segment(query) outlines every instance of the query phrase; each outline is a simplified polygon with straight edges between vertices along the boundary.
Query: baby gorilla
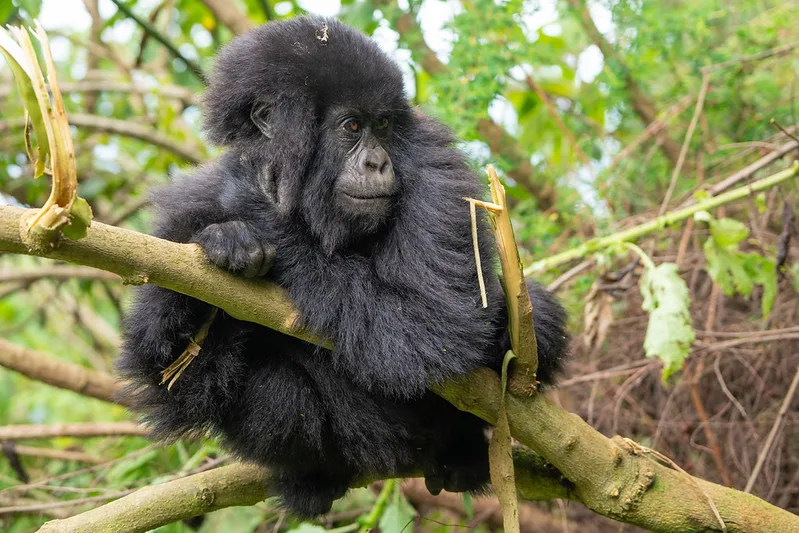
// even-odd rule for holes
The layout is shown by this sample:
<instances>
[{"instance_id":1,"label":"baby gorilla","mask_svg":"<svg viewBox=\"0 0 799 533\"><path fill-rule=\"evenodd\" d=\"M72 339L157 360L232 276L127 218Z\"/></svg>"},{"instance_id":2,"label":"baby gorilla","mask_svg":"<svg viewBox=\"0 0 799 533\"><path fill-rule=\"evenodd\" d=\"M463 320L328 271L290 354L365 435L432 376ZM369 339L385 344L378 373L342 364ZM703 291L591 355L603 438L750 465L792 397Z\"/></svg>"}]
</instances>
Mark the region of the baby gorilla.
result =
<instances>
[{"instance_id":1,"label":"baby gorilla","mask_svg":"<svg viewBox=\"0 0 799 533\"><path fill-rule=\"evenodd\" d=\"M426 391L429 384L460 376L482 365L497 366L508 346L504 300L497 274L495 244L482 215L477 226L489 307L481 306L467 197L481 197L483 188L444 127L408 105L399 68L367 37L333 19L299 18L262 26L235 40L220 53L204 100L205 126L211 141L227 147L226 154L155 193L159 213L156 235L173 241L199 243L215 265L244 276L266 277L287 288L305 326L335 342L331 351L219 312L214 318L199 354L170 390L160 384L161 372L177 359L212 314L208 304L156 286L141 287L128 318L119 370L132 383L127 392L156 434L164 439L210 431L239 457L270 467L275 490L290 511L306 517L326 512L354 480L423 472L431 490L478 490L489 482L484 422ZM549 293L531 283L539 357L539 380L549 384L559 369L566 342L564 311Z\"/></svg>"}]
</instances>

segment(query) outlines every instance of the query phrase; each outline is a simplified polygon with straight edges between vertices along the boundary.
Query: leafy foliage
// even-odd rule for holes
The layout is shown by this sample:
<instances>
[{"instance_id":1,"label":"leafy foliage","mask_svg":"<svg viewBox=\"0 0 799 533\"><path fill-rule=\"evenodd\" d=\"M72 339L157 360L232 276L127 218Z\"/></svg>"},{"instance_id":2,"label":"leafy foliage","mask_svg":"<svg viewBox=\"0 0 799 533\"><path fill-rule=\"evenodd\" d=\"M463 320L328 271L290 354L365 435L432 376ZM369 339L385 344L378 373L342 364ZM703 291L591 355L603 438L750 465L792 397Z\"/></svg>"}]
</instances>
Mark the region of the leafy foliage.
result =
<instances>
[{"instance_id":1,"label":"leafy foliage","mask_svg":"<svg viewBox=\"0 0 799 533\"><path fill-rule=\"evenodd\" d=\"M763 290L761 305L763 317L767 318L772 309L777 289L777 274L775 261L754 252L744 252L739 249L740 245L749 235L749 229L741 222L727 218L717 219L705 212L700 212L696 218L707 223L710 229L710 235L704 244L704 251L707 262L707 270L712 279L719 284L726 295L740 294L744 296L751 295L755 286L760 285Z\"/></svg>"}]
</instances>

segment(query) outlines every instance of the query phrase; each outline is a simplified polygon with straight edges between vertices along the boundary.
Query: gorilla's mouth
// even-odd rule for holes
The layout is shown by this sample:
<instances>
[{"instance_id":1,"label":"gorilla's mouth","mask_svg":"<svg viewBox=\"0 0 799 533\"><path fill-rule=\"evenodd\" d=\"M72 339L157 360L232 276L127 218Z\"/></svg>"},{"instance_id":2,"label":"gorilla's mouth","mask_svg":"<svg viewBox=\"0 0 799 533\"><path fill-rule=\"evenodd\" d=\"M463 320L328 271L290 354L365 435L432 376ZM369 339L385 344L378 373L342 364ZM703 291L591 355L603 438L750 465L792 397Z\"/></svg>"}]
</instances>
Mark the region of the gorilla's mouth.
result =
<instances>
[{"instance_id":1,"label":"gorilla's mouth","mask_svg":"<svg viewBox=\"0 0 799 533\"><path fill-rule=\"evenodd\" d=\"M358 194L354 194L343 192L344 195L351 199L358 201L367 201L386 200L390 200L393 195L389 193L383 194L374 194L370 195Z\"/></svg>"},{"instance_id":2,"label":"gorilla's mouth","mask_svg":"<svg viewBox=\"0 0 799 533\"><path fill-rule=\"evenodd\" d=\"M394 194L384 190L378 191L374 190L370 191L346 192L342 190L339 196L339 205L344 211L357 218L366 217L377 220L382 220L389 212L394 201Z\"/></svg>"}]
</instances>

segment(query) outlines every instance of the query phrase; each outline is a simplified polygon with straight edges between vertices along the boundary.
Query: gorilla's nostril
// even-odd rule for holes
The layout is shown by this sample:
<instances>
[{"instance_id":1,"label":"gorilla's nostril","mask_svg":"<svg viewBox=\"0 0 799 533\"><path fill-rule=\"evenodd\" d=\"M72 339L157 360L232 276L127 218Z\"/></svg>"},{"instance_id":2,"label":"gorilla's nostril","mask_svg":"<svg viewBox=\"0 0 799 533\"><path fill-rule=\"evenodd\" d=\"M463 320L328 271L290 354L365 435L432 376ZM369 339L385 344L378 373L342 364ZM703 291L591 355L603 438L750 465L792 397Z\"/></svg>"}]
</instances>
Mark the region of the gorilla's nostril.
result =
<instances>
[{"instance_id":1,"label":"gorilla's nostril","mask_svg":"<svg viewBox=\"0 0 799 533\"><path fill-rule=\"evenodd\" d=\"M377 174L381 175L387 173L391 167L391 162L385 150L378 144L377 146L364 149L360 157L360 162L359 166L362 173L367 174Z\"/></svg>"}]
</instances>

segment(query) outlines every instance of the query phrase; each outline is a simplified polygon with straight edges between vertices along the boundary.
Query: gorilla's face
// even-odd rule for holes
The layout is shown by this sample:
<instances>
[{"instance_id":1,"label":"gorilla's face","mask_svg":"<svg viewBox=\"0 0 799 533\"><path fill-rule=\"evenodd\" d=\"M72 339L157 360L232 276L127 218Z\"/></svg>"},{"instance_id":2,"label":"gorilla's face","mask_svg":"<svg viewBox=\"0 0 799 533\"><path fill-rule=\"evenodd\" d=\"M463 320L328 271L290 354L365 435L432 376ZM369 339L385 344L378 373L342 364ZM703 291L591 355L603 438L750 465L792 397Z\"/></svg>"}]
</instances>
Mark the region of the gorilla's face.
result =
<instances>
[{"instance_id":1,"label":"gorilla's face","mask_svg":"<svg viewBox=\"0 0 799 533\"><path fill-rule=\"evenodd\" d=\"M392 116L387 113L362 113L346 109L335 109L328 113L324 126L323 136L329 137L325 145L338 151L340 170L335 178L332 189L332 200L342 214L346 217L367 222L367 226L378 224L387 218L390 213L398 191L398 185L392 162L386 147L392 132Z\"/></svg>"},{"instance_id":2,"label":"gorilla's face","mask_svg":"<svg viewBox=\"0 0 799 533\"><path fill-rule=\"evenodd\" d=\"M316 236L320 238L323 247L329 254L350 244L361 242L387 226L400 202L402 194L402 174L395 165L400 156L392 157L402 152L401 133L409 111L402 101L389 106L371 105L355 101L356 105L333 105L320 111L321 118L317 124L315 148L312 152L301 187L300 214Z\"/></svg>"}]
</instances>

